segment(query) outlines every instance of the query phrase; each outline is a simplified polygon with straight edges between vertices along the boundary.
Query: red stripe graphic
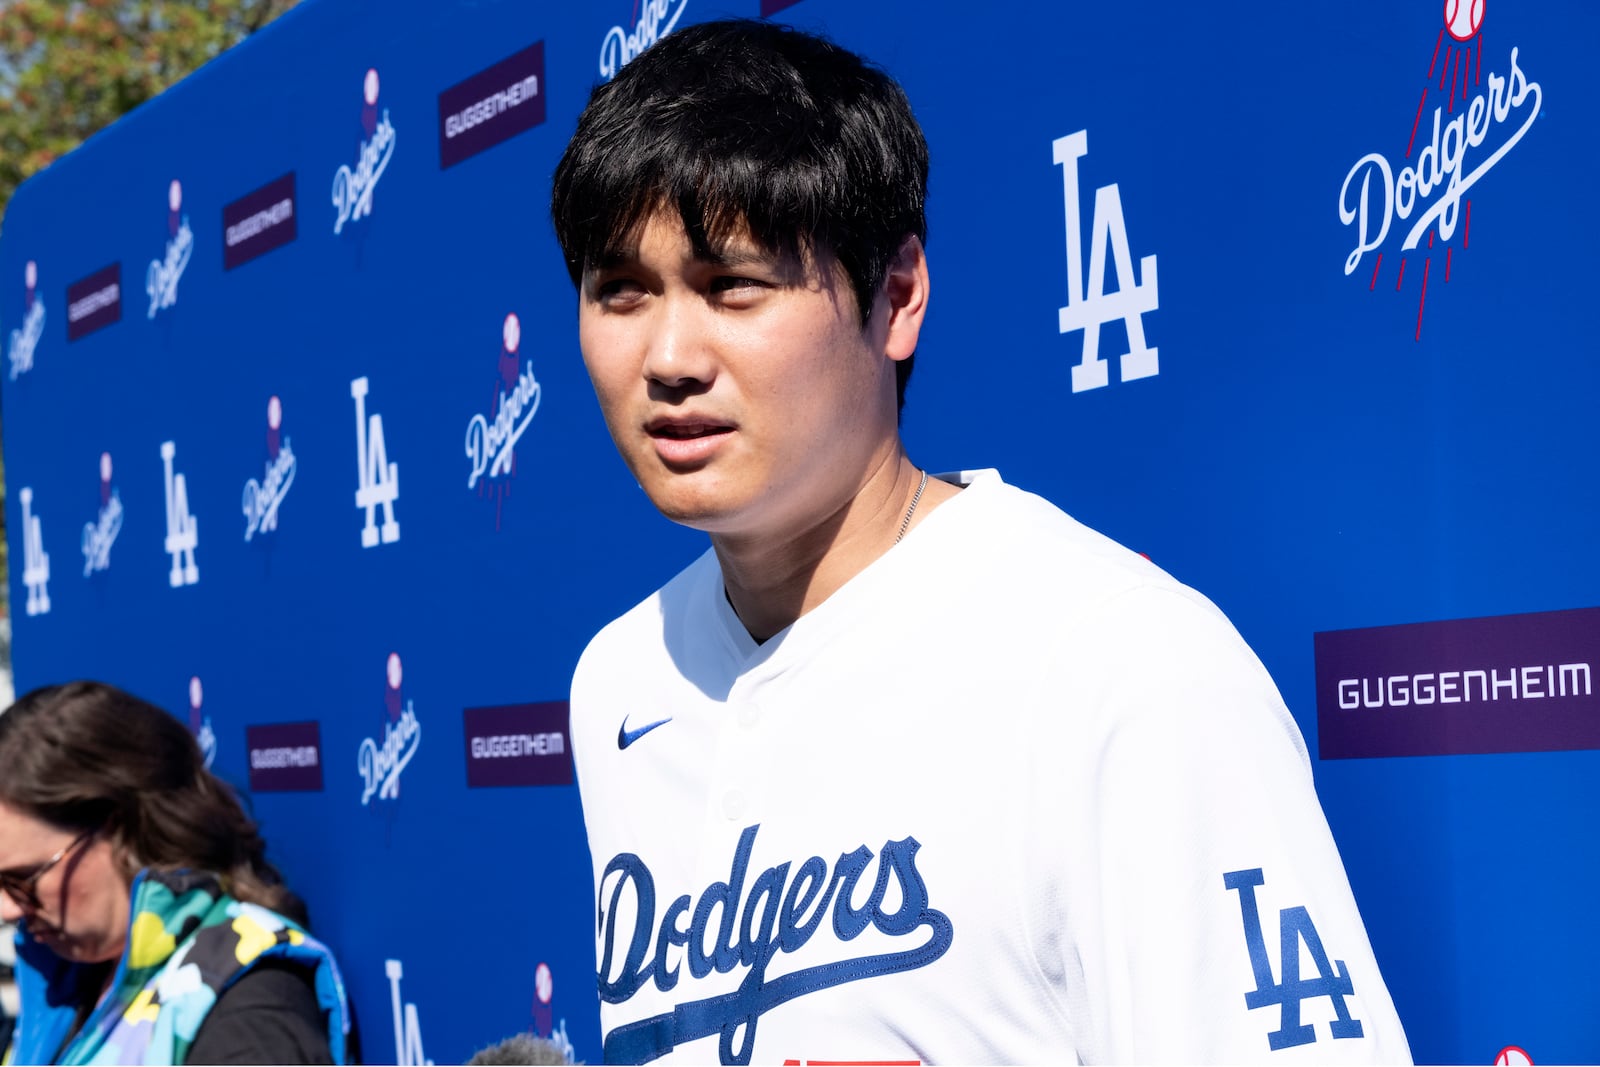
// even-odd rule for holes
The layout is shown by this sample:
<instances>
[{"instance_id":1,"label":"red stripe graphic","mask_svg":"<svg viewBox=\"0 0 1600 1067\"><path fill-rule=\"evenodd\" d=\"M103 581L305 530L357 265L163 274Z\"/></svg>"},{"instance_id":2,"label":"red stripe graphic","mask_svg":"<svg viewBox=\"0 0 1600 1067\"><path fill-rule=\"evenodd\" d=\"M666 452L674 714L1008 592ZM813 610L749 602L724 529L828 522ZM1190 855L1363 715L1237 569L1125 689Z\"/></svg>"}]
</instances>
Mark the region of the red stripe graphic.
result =
<instances>
[{"instance_id":1,"label":"red stripe graphic","mask_svg":"<svg viewBox=\"0 0 1600 1067\"><path fill-rule=\"evenodd\" d=\"M1410 140L1405 154L1408 159L1411 156L1414 145L1416 133L1420 123L1420 118L1424 108L1428 89L1424 87L1414 122Z\"/></svg>"},{"instance_id":2,"label":"red stripe graphic","mask_svg":"<svg viewBox=\"0 0 1600 1067\"><path fill-rule=\"evenodd\" d=\"M1429 270L1431 263L1431 259L1426 259L1419 303L1415 340L1420 341L1423 309L1425 303Z\"/></svg>"}]
</instances>

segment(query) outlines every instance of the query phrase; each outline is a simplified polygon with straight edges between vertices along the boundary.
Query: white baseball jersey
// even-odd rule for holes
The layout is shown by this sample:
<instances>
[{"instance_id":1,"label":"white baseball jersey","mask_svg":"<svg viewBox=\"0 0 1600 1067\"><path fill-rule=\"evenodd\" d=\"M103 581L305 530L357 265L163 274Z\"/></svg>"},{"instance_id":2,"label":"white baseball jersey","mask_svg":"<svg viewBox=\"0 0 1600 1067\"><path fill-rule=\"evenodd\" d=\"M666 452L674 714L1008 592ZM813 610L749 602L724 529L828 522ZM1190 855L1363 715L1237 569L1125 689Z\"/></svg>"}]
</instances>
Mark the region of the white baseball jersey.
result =
<instances>
[{"instance_id":1,"label":"white baseball jersey","mask_svg":"<svg viewBox=\"0 0 1600 1067\"><path fill-rule=\"evenodd\" d=\"M1202 596L991 471L951 477L971 482L820 606L758 646L729 606L713 552L597 635L578 665L571 700L574 749L597 886L597 948L605 1061L995 1063L1091 1062L1409 1062L1408 1048L1317 799L1303 741L1268 674L1225 618Z\"/></svg>"}]
</instances>

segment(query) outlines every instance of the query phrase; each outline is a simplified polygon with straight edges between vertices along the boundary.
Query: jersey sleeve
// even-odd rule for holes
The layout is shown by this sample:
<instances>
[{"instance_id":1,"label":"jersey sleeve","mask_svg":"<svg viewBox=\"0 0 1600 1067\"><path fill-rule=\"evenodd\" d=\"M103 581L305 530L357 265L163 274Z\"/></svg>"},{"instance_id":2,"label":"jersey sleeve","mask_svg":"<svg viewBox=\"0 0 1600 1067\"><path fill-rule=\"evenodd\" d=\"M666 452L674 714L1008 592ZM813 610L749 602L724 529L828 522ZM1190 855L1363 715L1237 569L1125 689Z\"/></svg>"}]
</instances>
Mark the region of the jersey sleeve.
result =
<instances>
[{"instance_id":1,"label":"jersey sleeve","mask_svg":"<svg viewBox=\"0 0 1600 1067\"><path fill-rule=\"evenodd\" d=\"M1303 739L1268 674L1228 621L1202 598L1176 588L1144 587L1114 597L1062 639L1072 651L1055 680L1058 760L1043 745L1034 760L1039 799L1034 822L1048 869L1036 873L1052 887L1042 968L1058 977L1087 1062L1410 1063L1409 1047L1379 970L1314 786Z\"/></svg>"}]
</instances>

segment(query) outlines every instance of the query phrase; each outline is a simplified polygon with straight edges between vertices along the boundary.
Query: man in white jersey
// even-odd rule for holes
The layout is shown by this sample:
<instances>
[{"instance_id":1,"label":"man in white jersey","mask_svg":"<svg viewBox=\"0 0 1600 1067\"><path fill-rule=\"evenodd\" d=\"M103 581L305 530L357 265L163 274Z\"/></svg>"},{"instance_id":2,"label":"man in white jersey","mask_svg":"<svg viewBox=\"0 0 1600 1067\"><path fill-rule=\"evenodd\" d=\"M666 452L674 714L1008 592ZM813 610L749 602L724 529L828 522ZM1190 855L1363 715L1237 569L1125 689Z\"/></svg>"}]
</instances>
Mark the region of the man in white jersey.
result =
<instances>
[{"instance_id":1,"label":"man in white jersey","mask_svg":"<svg viewBox=\"0 0 1600 1067\"><path fill-rule=\"evenodd\" d=\"M611 433L632 474L664 515L710 534L711 550L591 642L572 682L572 736L596 877L598 974L606 1062L1307 1062L1408 1062L1409 1051L1315 793L1303 740L1265 670L1223 616L1201 595L991 471L929 477L902 450L897 415L930 294L923 240L928 150L902 91L886 75L826 41L767 23L719 22L674 31L595 91L555 176L551 213L579 296L580 346Z\"/></svg>"}]
</instances>

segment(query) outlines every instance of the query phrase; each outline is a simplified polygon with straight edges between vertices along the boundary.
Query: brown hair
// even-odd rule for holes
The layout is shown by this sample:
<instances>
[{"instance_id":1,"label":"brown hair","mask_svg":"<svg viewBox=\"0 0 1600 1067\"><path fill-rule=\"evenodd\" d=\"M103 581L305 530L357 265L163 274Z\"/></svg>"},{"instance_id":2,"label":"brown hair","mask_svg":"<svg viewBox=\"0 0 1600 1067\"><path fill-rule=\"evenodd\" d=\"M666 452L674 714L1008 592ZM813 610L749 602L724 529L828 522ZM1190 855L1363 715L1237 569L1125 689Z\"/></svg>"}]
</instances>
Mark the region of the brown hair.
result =
<instances>
[{"instance_id":1,"label":"brown hair","mask_svg":"<svg viewBox=\"0 0 1600 1067\"><path fill-rule=\"evenodd\" d=\"M142 868L191 869L216 874L230 896L299 918L303 908L265 857L265 843L231 787L210 772L190 732L168 712L111 685L88 680L32 690L0 715L0 802L68 831L99 830L113 843L129 880Z\"/></svg>"}]
</instances>

